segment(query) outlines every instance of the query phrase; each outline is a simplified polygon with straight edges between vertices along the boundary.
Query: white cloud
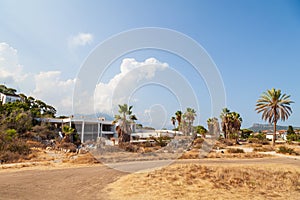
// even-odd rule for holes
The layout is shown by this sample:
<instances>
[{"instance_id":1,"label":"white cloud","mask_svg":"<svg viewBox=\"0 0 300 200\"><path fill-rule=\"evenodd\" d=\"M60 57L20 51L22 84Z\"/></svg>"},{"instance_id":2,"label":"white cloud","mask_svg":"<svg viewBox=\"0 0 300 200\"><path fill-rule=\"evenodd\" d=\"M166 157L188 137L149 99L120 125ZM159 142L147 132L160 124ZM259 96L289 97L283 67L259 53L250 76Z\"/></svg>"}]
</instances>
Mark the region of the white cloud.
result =
<instances>
[{"instance_id":1,"label":"white cloud","mask_svg":"<svg viewBox=\"0 0 300 200\"><path fill-rule=\"evenodd\" d=\"M94 37L93 36L91 33L80 33L74 36L71 36L68 41L69 45L69 47L73 48L79 46L84 46L88 44L91 44L93 40Z\"/></svg>"},{"instance_id":2,"label":"white cloud","mask_svg":"<svg viewBox=\"0 0 300 200\"><path fill-rule=\"evenodd\" d=\"M10 87L18 88L19 92L24 93L28 96L32 96L45 102L53 106L57 109L59 115L63 114L65 115L72 114L73 92L76 80L74 79L64 79L60 71L46 71L33 74L34 73L25 73L23 69L24 67L19 63L17 50L6 43L0 43L0 82L5 83ZM117 109L117 104L121 104L128 101L126 88L136 87L143 80L150 80L156 76L156 74L168 67L168 63L163 63L154 58L149 58L142 62L139 62L132 58L125 58L120 65L120 73L115 75L108 83L100 83L96 85L94 96L95 108L96 112L103 112L108 114L112 114L112 108ZM148 117L156 110L154 109L144 117L141 117L141 120L149 121L149 123L152 124ZM134 98L130 102L139 100ZM22 86L21 89L14 86Z\"/></svg>"},{"instance_id":3,"label":"white cloud","mask_svg":"<svg viewBox=\"0 0 300 200\"><path fill-rule=\"evenodd\" d=\"M35 84L35 88L34 91L29 95L31 95L36 98L41 99L46 102L46 103L54 106L59 112L60 113L67 114L71 114L72 108L72 98L73 90L75 82L75 79L62 80L61 73L60 71L48 71L46 72L41 72L34 77Z\"/></svg>"},{"instance_id":4,"label":"white cloud","mask_svg":"<svg viewBox=\"0 0 300 200\"><path fill-rule=\"evenodd\" d=\"M112 107L116 107L117 104L121 104L128 101L126 98L127 92L126 94L126 89L135 86L141 80L149 80L154 77L156 72L164 69L168 67L168 64L159 62L157 59L153 58L146 59L144 62L139 62L132 58L127 58L122 61L120 68L120 73L116 75L107 83L99 83L96 87L94 96L95 108L96 112L102 112L110 114L112 113ZM141 69L136 73L129 73L136 69ZM138 101L138 98L133 100Z\"/></svg>"},{"instance_id":5,"label":"white cloud","mask_svg":"<svg viewBox=\"0 0 300 200\"><path fill-rule=\"evenodd\" d=\"M24 80L28 75L23 72L23 66L19 64L17 53L17 50L12 47L6 43L0 43L0 76L1 84L5 83L14 86Z\"/></svg>"},{"instance_id":6,"label":"white cloud","mask_svg":"<svg viewBox=\"0 0 300 200\"><path fill-rule=\"evenodd\" d=\"M25 73L23 69L24 67L19 63L18 56L18 51L6 43L0 43L0 84L5 84L9 87L16 88L20 93L24 93L28 96L32 96L45 102L55 107L59 112L59 114L71 114L72 108L72 98L73 90L75 79L62 80L61 71L55 71L41 72L37 74L33 74Z\"/></svg>"}]
</instances>

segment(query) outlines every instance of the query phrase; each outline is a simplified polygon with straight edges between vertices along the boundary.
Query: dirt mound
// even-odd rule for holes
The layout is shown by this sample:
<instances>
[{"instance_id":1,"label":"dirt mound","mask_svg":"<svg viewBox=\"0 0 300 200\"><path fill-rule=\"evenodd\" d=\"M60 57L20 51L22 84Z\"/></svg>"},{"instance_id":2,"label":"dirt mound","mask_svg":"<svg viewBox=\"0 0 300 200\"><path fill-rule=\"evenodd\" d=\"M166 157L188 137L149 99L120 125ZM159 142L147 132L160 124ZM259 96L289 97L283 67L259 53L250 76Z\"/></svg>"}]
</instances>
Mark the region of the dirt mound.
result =
<instances>
[{"instance_id":1,"label":"dirt mound","mask_svg":"<svg viewBox=\"0 0 300 200\"><path fill-rule=\"evenodd\" d=\"M94 164L101 163L89 153L85 153L87 154L82 154L74 155L70 158L68 159L64 159L63 162L65 163L82 164Z\"/></svg>"}]
</instances>

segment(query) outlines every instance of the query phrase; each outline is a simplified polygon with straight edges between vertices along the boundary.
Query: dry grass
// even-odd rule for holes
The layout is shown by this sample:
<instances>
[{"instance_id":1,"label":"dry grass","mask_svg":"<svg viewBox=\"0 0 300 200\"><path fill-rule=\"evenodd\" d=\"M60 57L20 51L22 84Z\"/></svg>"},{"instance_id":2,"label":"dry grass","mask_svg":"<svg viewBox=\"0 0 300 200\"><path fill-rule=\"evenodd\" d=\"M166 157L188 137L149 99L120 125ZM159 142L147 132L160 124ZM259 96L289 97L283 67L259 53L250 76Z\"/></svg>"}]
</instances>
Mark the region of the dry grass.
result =
<instances>
[{"instance_id":1,"label":"dry grass","mask_svg":"<svg viewBox=\"0 0 300 200\"><path fill-rule=\"evenodd\" d=\"M105 190L108 191L111 199L133 199L141 199L145 200L156 199L210 199L299 199L300 191L300 169L288 165L278 166L271 165L239 166L212 166L196 164L177 164L152 172L136 174L132 174L124 177L108 186Z\"/></svg>"},{"instance_id":2,"label":"dry grass","mask_svg":"<svg viewBox=\"0 0 300 200\"><path fill-rule=\"evenodd\" d=\"M205 155L205 158L239 158L237 159L245 158L243 159L258 158L271 157L271 155L265 154L260 154L255 152L247 153L229 152L224 150L224 153L214 151L209 153ZM200 158L199 150L195 149L190 150L192 151L185 152L185 153L181 155L180 159L196 159ZM233 151L237 149L235 149L231 150L230 148L230 151Z\"/></svg>"}]
</instances>

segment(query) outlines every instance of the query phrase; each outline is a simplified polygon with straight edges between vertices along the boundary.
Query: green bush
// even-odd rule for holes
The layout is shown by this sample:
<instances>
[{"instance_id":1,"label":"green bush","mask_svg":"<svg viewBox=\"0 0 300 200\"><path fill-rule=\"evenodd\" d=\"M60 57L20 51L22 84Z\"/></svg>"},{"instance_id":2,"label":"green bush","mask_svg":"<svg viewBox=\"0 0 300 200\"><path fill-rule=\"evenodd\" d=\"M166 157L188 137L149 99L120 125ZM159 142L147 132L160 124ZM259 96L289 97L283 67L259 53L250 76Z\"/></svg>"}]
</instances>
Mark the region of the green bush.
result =
<instances>
[{"instance_id":1,"label":"green bush","mask_svg":"<svg viewBox=\"0 0 300 200\"><path fill-rule=\"evenodd\" d=\"M256 138L253 137L251 138L249 138L248 141L250 143L261 144L265 145L269 144L269 141L268 140L264 138L265 139L261 139L254 137Z\"/></svg>"},{"instance_id":2,"label":"green bush","mask_svg":"<svg viewBox=\"0 0 300 200\"><path fill-rule=\"evenodd\" d=\"M300 135L293 133L295 134L288 134L287 136L287 140L290 141L299 141L300 139Z\"/></svg>"},{"instance_id":3,"label":"green bush","mask_svg":"<svg viewBox=\"0 0 300 200\"><path fill-rule=\"evenodd\" d=\"M285 154L291 154L289 155L293 154L297 154L296 153L294 150L294 149L286 147L287 146L280 146L278 150L275 152Z\"/></svg>"}]
</instances>

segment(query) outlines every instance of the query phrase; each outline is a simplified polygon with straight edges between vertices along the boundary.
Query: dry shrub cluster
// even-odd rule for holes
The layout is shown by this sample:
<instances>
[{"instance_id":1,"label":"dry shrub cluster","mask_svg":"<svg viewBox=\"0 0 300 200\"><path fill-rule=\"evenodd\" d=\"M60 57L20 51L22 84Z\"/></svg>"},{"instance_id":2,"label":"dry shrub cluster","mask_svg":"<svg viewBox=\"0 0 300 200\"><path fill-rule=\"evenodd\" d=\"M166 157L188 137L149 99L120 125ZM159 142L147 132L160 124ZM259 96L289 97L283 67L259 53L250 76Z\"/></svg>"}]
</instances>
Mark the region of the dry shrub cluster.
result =
<instances>
[{"instance_id":1,"label":"dry shrub cluster","mask_svg":"<svg viewBox=\"0 0 300 200\"><path fill-rule=\"evenodd\" d=\"M258 152L268 152L276 150L271 146L269 145L265 145L263 146L262 144L261 146L257 146L253 148L253 151Z\"/></svg>"},{"instance_id":2,"label":"dry shrub cluster","mask_svg":"<svg viewBox=\"0 0 300 200\"><path fill-rule=\"evenodd\" d=\"M95 164L100 163L94 156L89 153L84 154L80 154L69 153L65 155L67 156L65 157L67 158L63 159L63 163L67 163L80 164Z\"/></svg>"},{"instance_id":3,"label":"dry shrub cluster","mask_svg":"<svg viewBox=\"0 0 300 200\"><path fill-rule=\"evenodd\" d=\"M275 151L278 153L286 154L293 155L297 155L297 154L293 148L290 148L286 146L279 146L279 148Z\"/></svg>"},{"instance_id":4,"label":"dry shrub cluster","mask_svg":"<svg viewBox=\"0 0 300 200\"><path fill-rule=\"evenodd\" d=\"M245 153L243 149L237 148L230 148L226 150L228 151L226 152L231 153Z\"/></svg>"},{"instance_id":5,"label":"dry shrub cluster","mask_svg":"<svg viewBox=\"0 0 300 200\"><path fill-rule=\"evenodd\" d=\"M226 152L224 149L223 153L214 151L210 152L206 155L203 156L206 158L246 158L256 158L271 157L271 155L265 154L259 154L254 152L248 153L241 153L243 152L238 149L237 151L235 148L231 148L234 150L228 149ZM188 151L181 155L182 156L178 159L199 159L200 157L200 153L198 149L193 149L190 151Z\"/></svg>"},{"instance_id":6,"label":"dry shrub cluster","mask_svg":"<svg viewBox=\"0 0 300 200\"><path fill-rule=\"evenodd\" d=\"M267 168L255 166L239 167L241 166L228 166L224 167L214 166L206 166L198 164L184 164L171 166L151 172L140 174L134 174L123 178L110 186L111 194L113 195L116 189L122 185L130 185L130 188L123 190L122 199L137 199L141 198L146 199L238 199L248 199L252 198L257 199L285 199L297 199L300 194L300 171L298 170L283 168L282 169L269 167ZM113 196L114 199L119 197Z\"/></svg>"},{"instance_id":7,"label":"dry shrub cluster","mask_svg":"<svg viewBox=\"0 0 300 200\"><path fill-rule=\"evenodd\" d=\"M8 139L4 137L6 136L1 135L0 138L0 159L1 163L13 162L17 162L24 159L26 160L31 152L30 148L26 143L24 140L17 138L10 138Z\"/></svg>"}]
</instances>

